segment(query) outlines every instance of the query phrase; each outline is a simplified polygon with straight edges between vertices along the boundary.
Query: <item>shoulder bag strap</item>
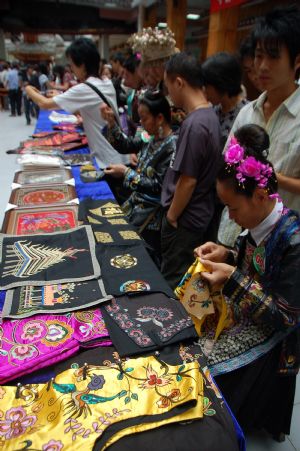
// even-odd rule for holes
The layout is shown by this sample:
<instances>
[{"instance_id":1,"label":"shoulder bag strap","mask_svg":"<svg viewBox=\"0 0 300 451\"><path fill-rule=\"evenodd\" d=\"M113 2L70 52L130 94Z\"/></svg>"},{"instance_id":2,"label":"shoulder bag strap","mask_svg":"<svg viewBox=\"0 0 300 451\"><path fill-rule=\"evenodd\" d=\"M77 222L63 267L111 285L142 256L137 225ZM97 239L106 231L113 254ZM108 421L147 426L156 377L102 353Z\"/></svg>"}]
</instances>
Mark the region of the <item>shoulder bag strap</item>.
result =
<instances>
[{"instance_id":1,"label":"shoulder bag strap","mask_svg":"<svg viewBox=\"0 0 300 451\"><path fill-rule=\"evenodd\" d=\"M121 127L119 116L116 111L112 103L106 97L97 87L92 84L88 82L84 82L84 84L85 84L95 91L98 95L103 101L105 103L113 110L115 119L117 124Z\"/></svg>"}]
</instances>

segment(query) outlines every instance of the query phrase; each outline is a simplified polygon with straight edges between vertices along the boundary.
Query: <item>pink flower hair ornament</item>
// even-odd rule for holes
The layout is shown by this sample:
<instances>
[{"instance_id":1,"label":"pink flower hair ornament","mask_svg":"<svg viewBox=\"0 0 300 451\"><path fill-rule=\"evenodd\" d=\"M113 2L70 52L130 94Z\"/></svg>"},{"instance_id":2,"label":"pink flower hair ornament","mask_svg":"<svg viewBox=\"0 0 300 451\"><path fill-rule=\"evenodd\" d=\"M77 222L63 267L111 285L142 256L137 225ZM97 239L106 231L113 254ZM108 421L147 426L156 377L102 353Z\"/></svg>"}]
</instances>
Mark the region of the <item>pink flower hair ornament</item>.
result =
<instances>
[{"instance_id":1,"label":"pink flower hair ornament","mask_svg":"<svg viewBox=\"0 0 300 451\"><path fill-rule=\"evenodd\" d=\"M256 179L258 188L267 188L268 180L271 176L273 172L273 168L269 164L265 164L251 156L245 156L246 153L244 148L240 145L235 137L231 137L228 147L224 155L224 159L227 164L227 167L232 168L234 165L236 172L236 176L238 183L244 187L243 183L246 179L246 177ZM272 199L277 198L275 199L281 200L278 193L268 195Z\"/></svg>"}]
</instances>

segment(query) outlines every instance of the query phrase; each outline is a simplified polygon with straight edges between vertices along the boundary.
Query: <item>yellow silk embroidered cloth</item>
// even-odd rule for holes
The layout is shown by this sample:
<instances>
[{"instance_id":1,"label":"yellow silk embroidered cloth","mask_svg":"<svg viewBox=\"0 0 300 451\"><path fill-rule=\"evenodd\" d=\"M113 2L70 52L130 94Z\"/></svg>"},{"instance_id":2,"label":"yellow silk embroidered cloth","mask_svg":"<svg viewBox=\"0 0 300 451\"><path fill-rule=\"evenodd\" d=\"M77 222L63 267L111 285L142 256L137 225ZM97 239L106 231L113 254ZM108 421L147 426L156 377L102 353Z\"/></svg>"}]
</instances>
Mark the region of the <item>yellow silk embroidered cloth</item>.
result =
<instances>
[{"instance_id":1,"label":"yellow silk embroidered cloth","mask_svg":"<svg viewBox=\"0 0 300 451\"><path fill-rule=\"evenodd\" d=\"M167 423L203 418L203 381L197 361L176 366L168 365L151 355L147 358L131 359L113 362L106 361L103 366L86 365L79 368L77 364L72 368L63 372L47 384L35 384L16 387L6 386L0 387L0 449L11 450L27 449L46 451L59 451L74 450L75 446L81 449L92 449L94 442L113 424L118 423L118 431L112 434L106 443L101 444L103 449L123 436L160 426ZM122 426L122 421L135 418L137 423L133 426Z\"/></svg>"},{"instance_id":2,"label":"yellow silk embroidered cloth","mask_svg":"<svg viewBox=\"0 0 300 451\"><path fill-rule=\"evenodd\" d=\"M202 327L208 315L214 315L216 322L215 340L217 339L226 324L227 312L226 303L221 291L221 290L211 292L208 285L201 276L201 273L208 271L198 258L193 263L183 277L179 285L175 288L174 292L190 315L194 323L197 332L200 337L202 334Z\"/></svg>"}]
</instances>

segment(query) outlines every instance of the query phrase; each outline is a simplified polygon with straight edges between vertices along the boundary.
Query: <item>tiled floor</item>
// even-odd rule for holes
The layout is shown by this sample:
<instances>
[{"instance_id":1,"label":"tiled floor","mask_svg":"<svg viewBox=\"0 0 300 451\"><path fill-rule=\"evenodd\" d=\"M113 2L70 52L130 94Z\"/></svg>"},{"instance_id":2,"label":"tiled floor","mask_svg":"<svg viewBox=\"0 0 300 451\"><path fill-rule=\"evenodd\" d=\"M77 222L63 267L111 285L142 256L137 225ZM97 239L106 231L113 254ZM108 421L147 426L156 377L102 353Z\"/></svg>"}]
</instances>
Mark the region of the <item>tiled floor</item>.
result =
<instances>
[{"instance_id":1,"label":"tiled floor","mask_svg":"<svg viewBox=\"0 0 300 451\"><path fill-rule=\"evenodd\" d=\"M14 173L18 168L15 155L7 155L4 151L17 147L20 141L25 139L34 131L34 120L32 126L27 126L24 115L20 117L9 117L9 112L0 112L0 179L1 183L0 200L0 223L2 223L5 209L9 198L11 185ZM261 433L252 434L247 436L247 451L300 451L300 376L297 377L297 389L295 399L295 404L292 423L291 433L284 443L277 443L265 434ZM221 450L224 451L231 451L229 450Z\"/></svg>"}]
</instances>

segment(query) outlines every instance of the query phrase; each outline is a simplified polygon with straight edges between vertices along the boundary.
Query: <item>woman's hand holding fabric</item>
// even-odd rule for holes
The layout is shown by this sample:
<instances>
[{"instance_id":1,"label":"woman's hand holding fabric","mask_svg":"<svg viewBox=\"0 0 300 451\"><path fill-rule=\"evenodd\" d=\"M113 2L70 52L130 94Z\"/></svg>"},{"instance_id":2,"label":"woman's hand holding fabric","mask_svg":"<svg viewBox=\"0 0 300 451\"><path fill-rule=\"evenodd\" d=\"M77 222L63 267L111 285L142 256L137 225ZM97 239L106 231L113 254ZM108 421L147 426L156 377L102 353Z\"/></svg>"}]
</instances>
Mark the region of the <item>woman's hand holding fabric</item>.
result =
<instances>
[{"instance_id":1,"label":"woman's hand holding fabric","mask_svg":"<svg viewBox=\"0 0 300 451\"><path fill-rule=\"evenodd\" d=\"M203 265L210 271L208 272L202 272L201 275L211 286L219 286L224 284L228 280L235 270L236 268L232 266L225 263L218 263L202 258L200 260Z\"/></svg>"},{"instance_id":2,"label":"woman's hand holding fabric","mask_svg":"<svg viewBox=\"0 0 300 451\"><path fill-rule=\"evenodd\" d=\"M200 258L209 260L213 262L220 263L224 263L226 260L228 256L229 250L223 246L217 244L213 242L206 242L206 243L198 247L194 250L194 253L195 257L199 257Z\"/></svg>"}]
</instances>

